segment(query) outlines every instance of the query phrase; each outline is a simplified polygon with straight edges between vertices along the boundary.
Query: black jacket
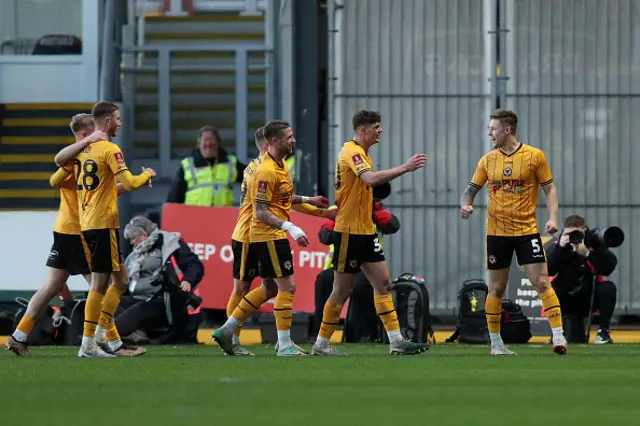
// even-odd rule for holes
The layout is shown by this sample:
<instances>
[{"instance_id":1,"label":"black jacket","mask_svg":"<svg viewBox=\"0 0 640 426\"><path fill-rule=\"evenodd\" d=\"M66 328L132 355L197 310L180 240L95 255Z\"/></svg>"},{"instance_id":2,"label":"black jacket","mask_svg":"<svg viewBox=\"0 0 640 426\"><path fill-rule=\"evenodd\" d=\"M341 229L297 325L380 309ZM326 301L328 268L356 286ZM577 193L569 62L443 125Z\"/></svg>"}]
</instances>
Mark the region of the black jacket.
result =
<instances>
[{"instance_id":1,"label":"black jacket","mask_svg":"<svg viewBox=\"0 0 640 426\"><path fill-rule=\"evenodd\" d=\"M184 171L181 164L172 183L167 199L167 203L184 203L186 191L187 191L187 184L184 178ZM229 154L223 148L219 148L219 159L214 158L210 159L205 159L198 148L195 148L190 155L194 158L194 164L196 168L212 165L218 160L219 163L224 163L229 161ZM246 165L237 160L237 177L236 182L241 183L243 179L243 173Z\"/></svg>"},{"instance_id":2,"label":"black jacket","mask_svg":"<svg viewBox=\"0 0 640 426\"><path fill-rule=\"evenodd\" d=\"M590 265L594 267L599 276L608 276L613 272L617 265L617 258L608 248L601 246L592 251L586 258L574 252L570 243L564 247L560 247L557 240L552 240L545 247L549 276L553 278L552 285L559 297L567 295L584 298L590 296L593 280L593 274Z\"/></svg>"},{"instance_id":3,"label":"black jacket","mask_svg":"<svg viewBox=\"0 0 640 426\"><path fill-rule=\"evenodd\" d=\"M172 255L175 259L178 266L184 275L181 281L185 281L191 284L192 289L195 289L202 280L204 276L204 266L197 255L195 254L183 240L179 240L179 248L172 253ZM163 243L162 235L157 240L152 249L161 248ZM171 260L167 260L168 266L172 270Z\"/></svg>"}]
</instances>

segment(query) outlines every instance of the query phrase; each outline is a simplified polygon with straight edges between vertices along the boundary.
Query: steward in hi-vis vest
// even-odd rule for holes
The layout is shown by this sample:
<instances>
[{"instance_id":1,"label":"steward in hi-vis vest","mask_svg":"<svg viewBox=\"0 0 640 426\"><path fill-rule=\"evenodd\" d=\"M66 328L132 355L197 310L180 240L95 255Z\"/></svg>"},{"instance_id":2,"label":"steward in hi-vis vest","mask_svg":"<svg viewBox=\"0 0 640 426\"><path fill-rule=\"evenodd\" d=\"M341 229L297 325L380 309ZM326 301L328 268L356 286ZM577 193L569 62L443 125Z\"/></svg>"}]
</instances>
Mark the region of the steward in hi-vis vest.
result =
<instances>
[{"instance_id":1,"label":"steward in hi-vis vest","mask_svg":"<svg viewBox=\"0 0 640 426\"><path fill-rule=\"evenodd\" d=\"M182 203L186 205L207 206L231 206L237 203L233 195L233 188L236 183L241 183L244 169L246 165L238 161L235 155L228 153L224 148L220 147L220 139L218 130L212 126L205 126L200 129L198 136L198 147L194 149L190 156L183 159L173 182L167 198L167 203Z\"/></svg>"}]
</instances>

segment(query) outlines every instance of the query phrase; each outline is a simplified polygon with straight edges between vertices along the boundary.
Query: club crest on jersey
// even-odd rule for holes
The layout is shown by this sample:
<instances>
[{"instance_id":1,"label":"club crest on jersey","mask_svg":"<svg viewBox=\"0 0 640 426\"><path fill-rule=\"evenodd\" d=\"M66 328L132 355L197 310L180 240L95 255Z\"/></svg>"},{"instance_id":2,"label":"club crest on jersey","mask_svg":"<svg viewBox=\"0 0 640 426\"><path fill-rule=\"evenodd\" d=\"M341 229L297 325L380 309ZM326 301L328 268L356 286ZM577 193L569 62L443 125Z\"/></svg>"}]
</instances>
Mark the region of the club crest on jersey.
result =
<instances>
[{"instance_id":1,"label":"club crest on jersey","mask_svg":"<svg viewBox=\"0 0 640 426\"><path fill-rule=\"evenodd\" d=\"M265 181L259 181L258 184L258 192L267 194L267 182Z\"/></svg>"},{"instance_id":2,"label":"club crest on jersey","mask_svg":"<svg viewBox=\"0 0 640 426\"><path fill-rule=\"evenodd\" d=\"M355 165L359 165L363 163L363 160L360 154L356 154L352 156L352 160L354 164Z\"/></svg>"},{"instance_id":3,"label":"club crest on jersey","mask_svg":"<svg viewBox=\"0 0 640 426\"><path fill-rule=\"evenodd\" d=\"M122 165L124 164L124 160L123 155L121 152L116 152L115 154L114 152L114 157L117 163L117 164Z\"/></svg>"},{"instance_id":4,"label":"club crest on jersey","mask_svg":"<svg viewBox=\"0 0 640 426\"><path fill-rule=\"evenodd\" d=\"M512 175L512 169L508 167L503 170L503 172L504 176L508 176L507 177Z\"/></svg>"}]
</instances>

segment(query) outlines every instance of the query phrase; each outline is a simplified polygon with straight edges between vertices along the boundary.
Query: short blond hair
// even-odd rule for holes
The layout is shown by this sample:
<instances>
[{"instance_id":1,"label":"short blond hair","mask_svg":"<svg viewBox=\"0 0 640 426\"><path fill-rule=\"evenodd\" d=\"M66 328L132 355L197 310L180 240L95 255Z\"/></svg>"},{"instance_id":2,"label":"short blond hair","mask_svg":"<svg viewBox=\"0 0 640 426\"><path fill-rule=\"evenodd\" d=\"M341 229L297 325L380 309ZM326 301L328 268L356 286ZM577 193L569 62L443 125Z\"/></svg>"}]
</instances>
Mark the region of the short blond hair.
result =
<instances>
[{"instance_id":1,"label":"short blond hair","mask_svg":"<svg viewBox=\"0 0 640 426\"><path fill-rule=\"evenodd\" d=\"M91 114L81 113L82 114L77 114L73 116L70 123L70 127L73 133L75 134L79 133L83 131L92 132L95 130L95 123Z\"/></svg>"},{"instance_id":2,"label":"short blond hair","mask_svg":"<svg viewBox=\"0 0 640 426\"><path fill-rule=\"evenodd\" d=\"M266 140L264 136L264 127L261 127L256 130L255 135L255 142L258 148L261 149L263 148L266 142Z\"/></svg>"}]
</instances>

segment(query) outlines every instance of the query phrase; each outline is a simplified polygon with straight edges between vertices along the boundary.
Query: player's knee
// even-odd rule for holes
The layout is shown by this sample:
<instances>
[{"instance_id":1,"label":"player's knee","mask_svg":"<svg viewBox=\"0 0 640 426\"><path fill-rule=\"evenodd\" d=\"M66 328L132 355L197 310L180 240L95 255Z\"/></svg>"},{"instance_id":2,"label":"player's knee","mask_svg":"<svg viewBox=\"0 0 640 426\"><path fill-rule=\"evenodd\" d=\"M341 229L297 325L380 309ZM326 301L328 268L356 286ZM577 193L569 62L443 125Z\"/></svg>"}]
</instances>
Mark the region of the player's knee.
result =
<instances>
[{"instance_id":1,"label":"player's knee","mask_svg":"<svg viewBox=\"0 0 640 426\"><path fill-rule=\"evenodd\" d=\"M276 280L278 291L287 292L294 294L295 294L296 286L295 281L290 277L286 277L288 278L281 278Z\"/></svg>"},{"instance_id":2,"label":"player's knee","mask_svg":"<svg viewBox=\"0 0 640 426\"><path fill-rule=\"evenodd\" d=\"M249 292L250 286L251 283L243 281L235 280L234 283L233 294L234 294L240 297L244 297Z\"/></svg>"},{"instance_id":3,"label":"player's knee","mask_svg":"<svg viewBox=\"0 0 640 426\"><path fill-rule=\"evenodd\" d=\"M262 286L265 293L265 295L267 299L268 300L277 296L278 291L278 287L274 285L267 285L263 284Z\"/></svg>"},{"instance_id":4,"label":"player's knee","mask_svg":"<svg viewBox=\"0 0 640 426\"><path fill-rule=\"evenodd\" d=\"M129 286L129 281L127 280L123 280L119 279L121 280L114 280L113 282L113 286L117 289L122 292L126 291Z\"/></svg>"},{"instance_id":5,"label":"player's knee","mask_svg":"<svg viewBox=\"0 0 640 426\"><path fill-rule=\"evenodd\" d=\"M543 293L549 289L551 288L551 287L548 276L544 275L541 275L535 282L535 287L537 291L539 294Z\"/></svg>"},{"instance_id":6,"label":"player's knee","mask_svg":"<svg viewBox=\"0 0 640 426\"><path fill-rule=\"evenodd\" d=\"M346 301L351 295L353 291L353 286L339 285L334 285L332 292L330 296L330 300L334 303L341 305L343 305Z\"/></svg>"},{"instance_id":7,"label":"player's knee","mask_svg":"<svg viewBox=\"0 0 640 426\"><path fill-rule=\"evenodd\" d=\"M248 293L249 292L245 289L243 288L233 289L233 294L239 297L243 297L247 295Z\"/></svg>"},{"instance_id":8,"label":"player's knee","mask_svg":"<svg viewBox=\"0 0 640 426\"><path fill-rule=\"evenodd\" d=\"M44 291L46 291L48 295L49 294L58 294L62 289L65 283L64 281L56 280L48 280L43 287Z\"/></svg>"},{"instance_id":9,"label":"player's knee","mask_svg":"<svg viewBox=\"0 0 640 426\"><path fill-rule=\"evenodd\" d=\"M502 299L504 295L505 291L505 288L499 285L490 285L488 290L488 294L491 296L495 298Z\"/></svg>"},{"instance_id":10,"label":"player's knee","mask_svg":"<svg viewBox=\"0 0 640 426\"><path fill-rule=\"evenodd\" d=\"M391 293L392 285L390 278L386 278L381 280L377 280L373 285L376 294L380 294L382 295Z\"/></svg>"}]
</instances>

